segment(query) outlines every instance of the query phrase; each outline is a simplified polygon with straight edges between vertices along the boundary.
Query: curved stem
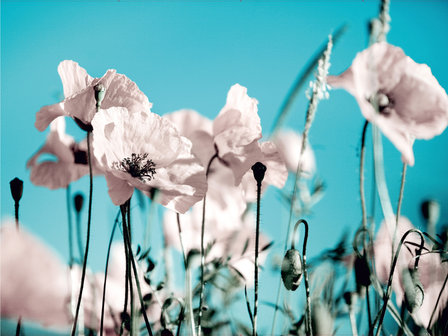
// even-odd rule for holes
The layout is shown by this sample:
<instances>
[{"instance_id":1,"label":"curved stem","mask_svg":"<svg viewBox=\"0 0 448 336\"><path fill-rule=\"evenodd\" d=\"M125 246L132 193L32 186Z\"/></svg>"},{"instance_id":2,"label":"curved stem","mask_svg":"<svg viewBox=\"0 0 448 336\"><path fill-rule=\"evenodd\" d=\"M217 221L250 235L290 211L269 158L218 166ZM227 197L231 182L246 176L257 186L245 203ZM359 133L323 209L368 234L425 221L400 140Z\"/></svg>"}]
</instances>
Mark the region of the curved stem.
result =
<instances>
[{"instance_id":1,"label":"curved stem","mask_svg":"<svg viewBox=\"0 0 448 336\"><path fill-rule=\"evenodd\" d=\"M91 218L92 202L93 186L93 179L91 157L91 150L90 137L91 133L90 130L87 134L87 151L89 170L89 202L88 211L87 234L85 252L83 260L83 266L82 271L80 288L76 310L74 321L72 329L71 336L74 336L76 332L76 328L77 324L82 297L85 279L86 270L87 262L89 247L90 236Z\"/></svg>"},{"instance_id":2,"label":"curved stem","mask_svg":"<svg viewBox=\"0 0 448 336\"><path fill-rule=\"evenodd\" d=\"M362 135L361 145L360 162L360 178L359 176L360 182L360 194L362 213L362 226L363 228L367 228L367 215L366 204L364 186L364 172L365 150L365 143L366 133L369 122L367 121L366 121L363 128Z\"/></svg>"},{"instance_id":3,"label":"curved stem","mask_svg":"<svg viewBox=\"0 0 448 336\"><path fill-rule=\"evenodd\" d=\"M253 336L257 336L257 323L258 301L258 272L259 264L258 266L259 244L259 237L260 215L260 208L261 188L262 183L260 179L257 183L257 203L256 222L256 226L255 249L255 255L254 278L254 302L253 325Z\"/></svg>"},{"instance_id":4,"label":"curved stem","mask_svg":"<svg viewBox=\"0 0 448 336\"><path fill-rule=\"evenodd\" d=\"M429 333L432 322L432 321L435 315L437 308L438 305L442 295L444 293L444 289L448 281L448 272L440 291L436 302L433 310L427 327L427 330Z\"/></svg>"},{"instance_id":5,"label":"curved stem","mask_svg":"<svg viewBox=\"0 0 448 336\"><path fill-rule=\"evenodd\" d=\"M405 177L406 176L407 164L403 163L402 173L400 189L397 207L396 219L395 226L392 243L392 255L394 252L396 236L396 235L398 228L399 221L402 203L404 191Z\"/></svg>"},{"instance_id":6,"label":"curved stem","mask_svg":"<svg viewBox=\"0 0 448 336\"><path fill-rule=\"evenodd\" d=\"M106 285L107 281L108 269L110 254L112 244L114 236L118 221L119 213L118 213L115 219L113 227L109 241L106 259L106 263L105 267L103 287L102 304L101 308L100 327L100 336L104 335L103 334L104 314L105 307Z\"/></svg>"},{"instance_id":7,"label":"curved stem","mask_svg":"<svg viewBox=\"0 0 448 336\"><path fill-rule=\"evenodd\" d=\"M201 228L201 249L200 253L201 259L201 273L200 280L201 278L200 297L198 317L198 335L201 336L201 323L202 313L204 301L204 280L205 258L204 236L205 228L205 219L206 199L206 195L205 193L203 201L202 221ZM218 157L218 153L215 153L211 158L208 163L206 171L206 177L207 179L210 169L211 165L214 159Z\"/></svg>"},{"instance_id":8,"label":"curved stem","mask_svg":"<svg viewBox=\"0 0 448 336\"><path fill-rule=\"evenodd\" d=\"M420 230L415 229L411 229L406 232L401 239L398 246L394 256L390 272L387 286L386 291L383 298L383 306L380 313L378 322L378 326L376 336L378 336L380 332L387 307L387 303L391 295L392 285L392 281L399 254L402 246L406 238L410 233L414 232L419 234L421 241L420 247L416 254L417 255L414 267L417 270L420 257L420 254L423 248L424 244L424 237ZM375 325L376 320L373 324Z\"/></svg>"},{"instance_id":9,"label":"curved stem","mask_svg":"<svg viewBox=\"0 0 448 336\"><path fill-rule=\"evenodd\" d=\"M308 233L309 227L307 221L303 219L298 220L295 225L296 229L302 222L305 226L305 230L303 246L302 252L305 285L306 295L306 311L307 319L306 317L307 335L313 335L313 334L311 322L311 312L310 293L310 289L309 285L307 268L306 261L306 249L308 237Z\"/></svg>"}]
</instances>

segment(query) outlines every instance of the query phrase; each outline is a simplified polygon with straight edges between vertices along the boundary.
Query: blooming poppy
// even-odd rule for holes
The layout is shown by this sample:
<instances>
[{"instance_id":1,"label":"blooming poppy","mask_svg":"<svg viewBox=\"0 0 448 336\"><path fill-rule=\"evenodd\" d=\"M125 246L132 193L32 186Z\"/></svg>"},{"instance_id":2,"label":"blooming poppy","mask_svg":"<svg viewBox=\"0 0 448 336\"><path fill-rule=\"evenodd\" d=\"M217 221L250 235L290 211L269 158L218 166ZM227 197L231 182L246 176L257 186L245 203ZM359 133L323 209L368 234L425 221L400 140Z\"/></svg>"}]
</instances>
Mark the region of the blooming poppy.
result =
<instances>
[{"instance_id":1,"label":"blooming poppy","mask_svg":"<svg viewBox=\"0 0 448 336\"><path fill-rule=\"evenodd\" d=\"M94 154L104 170L109 190L109 194L114 204L121 205L130 198L135 187L147 192L154 188L158 189L161 195L159 200L161 204L176 211L183 213L189 209L192 205L202 199L207 188L204 169L191 153L191 142L186 138L180 135L170 121L151 112L132 112L122 107L114 107L99 111L92 120Z\"/></svg>"},{"instance_id":2,"label":"blooming poppy","mask_svg":"<svg viewBox=\"0 0 448 336\"><path fill-rule=\"evenodd\" d=\"M416 63L399 48L384 42L374 44L356 56L350 68L340 75L328 77L328 82L331 86L344 88L355 97L365 118L379 127L401 153L403 161L411 166L415 163L412 147L414 139L430 139L442 133L448 124L448 97L445 91L438 82L427 65Z\"/></svg>"},{"instance_id":3,"label":"blooming poppy","mask_svg":"<svg viewBox=\"0 0 448 336\"><path fill-rule=\"evenodd\" d=\"M52 120L60 116L68 116L74 118L79 124L88 126L95 115L96 107L95 93L94 88L98 85L102 85L105 90L105 94L100 106L105 109L115 106L124 107L131 111L136 110L144 110L149 109L152 105L144 94L139 89L136 84L124 75L116 73L116 70L110 69L100 78L94 78L87 74L86 70L73 61L69 60L63 60L58 67L58 72L62 81L65 99L61 102L56 104L44 106L37 112L35 125L38 130L42 131L46 129Z\"/></svg>"}]
</instances>

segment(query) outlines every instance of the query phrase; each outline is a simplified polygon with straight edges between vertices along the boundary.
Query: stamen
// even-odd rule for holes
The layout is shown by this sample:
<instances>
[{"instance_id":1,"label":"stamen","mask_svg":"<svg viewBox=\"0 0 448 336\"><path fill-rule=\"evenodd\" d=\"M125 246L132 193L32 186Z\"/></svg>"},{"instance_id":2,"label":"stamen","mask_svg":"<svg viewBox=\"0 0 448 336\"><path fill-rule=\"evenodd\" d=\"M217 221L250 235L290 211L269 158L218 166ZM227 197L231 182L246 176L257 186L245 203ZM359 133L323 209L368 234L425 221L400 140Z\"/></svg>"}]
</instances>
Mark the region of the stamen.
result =
<instances>
[{"instance_id":1,"label":"stamen","mask_svg":"<svg viewBox=\"0 0 448 336\"><path fill-rule=\"evenodd\" d=\"M156 173L155 164L151 159L147 159L149 154L148 153L140 154L132 153L131 157L125 158L120 162L117 161L113 163L112 168L123 171L129 173L133 177L137 178L143 182L151 181Z\"/></svg>"},{"instance_id":2,"label":"stamen","mask_svg":"<svg viewBox=\"0 0 448 336\"><path fill-rule=\"evenodd\" d=\"M378 91L378 92L367 99L378 111L381 114L387 116L391 114L393 110L394 104L394 102L390 94L387 94L381 91Z\"/></svg>"}]
</instances>

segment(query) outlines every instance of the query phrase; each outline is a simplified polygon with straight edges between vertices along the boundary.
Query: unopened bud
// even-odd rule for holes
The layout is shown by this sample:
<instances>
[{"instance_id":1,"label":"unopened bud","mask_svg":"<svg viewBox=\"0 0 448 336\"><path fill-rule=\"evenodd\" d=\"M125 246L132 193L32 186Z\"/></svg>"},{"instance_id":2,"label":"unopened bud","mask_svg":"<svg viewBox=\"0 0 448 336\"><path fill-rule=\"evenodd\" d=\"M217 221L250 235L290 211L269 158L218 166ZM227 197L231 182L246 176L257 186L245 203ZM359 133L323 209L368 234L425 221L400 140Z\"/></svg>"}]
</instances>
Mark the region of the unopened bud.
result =
<instances>
[{"instance_id":1,"label":"unopened bud","mask_svg":"<svg viewBox=\"0 0 448 336\"><path fill-rule=\"evenodd\" d=\"M106 90L105 86L101 83L95 85L94 90L95 92L96 108L99 109L104 98Z\"/></svg>"},{"instance_id":2,"label":"unopened bud","mask_svg":"<svg viewBox=\"0 0 448 336\"><path fill-rule=\"evenodd\" d=\"M262 180L263 181L267 167L262 163L260 162L256 162L251 168L253 172L254 177L257 182L257 183L261 184Z\"/></svg>"},{"instance_id":3,"label":"unopened bud","mask_svg":"<svg viewBox=\"0 0 448 336\"><path fill-rule=\"evenodd\" d=\"M161 336L173 336L173 333L168 329L163 329L161 333Z\"/></svg>"},{"instance_id":4,"label":"unopened bud","mask_svg":"<svg viewBox=\"0 0 448 336\"><path fill-rule=\"evenodd\" d=\"M301 256L298 250L294 249L289 249L284 256L281 268L281 275L284 286L289 290L294 291L297 289L300 284L302 278L303 272L303 268L302 263Z\"/></svg>"},{"instance_id":5,"label":"unopened bud","mask_svg":"<svg viewBox=\"0 0 448 336\"><path fill-rule=\"evenodd\" d=\"M22 196L23 192L23 181L19 179L17 177L10 181L10 186L11 194L15 202L18 203L20 200Z\"/></svg>"},{"instance_id":6,"label":"unopened bud","mask_svg":"<svg viewBox=\"0 0 448 336\"><path fill-rule=\"evenodd\" d=\"M74 196L75 211L79 213L82 210L84 199L83 195L80 193L79 193Z\"/></svg>"},{"instance_id":7,"label":"unopened bud","mask_svg":"<svg viewBox=\"0 0 448 336\"><path fill-rule=\"evenodd\" d=\"M424 291L417 269L411 268L404 268L402 274L402 281L404 290L404 294L405 300L404 300L406 307L411 314L420 308L423 302L424 296Z\"/></svg>"},{"instance_id":8,"label":"unopened bud","mask_svg":"<svg viewBox=\"0 0 448 336\"><path fill-rule=\"evenodd\" d=\"M367 258L364 256L356 256L354 265L356 281L358 286L362 286L366 287L370 285L371 284L370 275L369 264L368 266Z\"/></svg>"}]
</instances>

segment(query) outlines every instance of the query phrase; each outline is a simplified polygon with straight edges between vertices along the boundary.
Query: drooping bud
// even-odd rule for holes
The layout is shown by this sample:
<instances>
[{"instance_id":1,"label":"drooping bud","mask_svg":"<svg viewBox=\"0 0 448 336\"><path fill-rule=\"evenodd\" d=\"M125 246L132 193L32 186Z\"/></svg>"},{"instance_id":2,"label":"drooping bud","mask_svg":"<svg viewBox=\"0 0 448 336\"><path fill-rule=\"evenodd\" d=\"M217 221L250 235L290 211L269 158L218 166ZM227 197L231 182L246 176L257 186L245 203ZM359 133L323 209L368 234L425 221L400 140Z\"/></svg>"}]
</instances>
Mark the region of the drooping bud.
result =
<instances>
[{"instance_id":1,"label":"drooping bud","mask_svg":"<svg viewBox=\"0 0 448 336\"><path fill-rule=\"evenodd\" d=\"M19 179L17 177L10 181L10 186L11 194L15 202L18 203L20 200L22 196L23 192L23 181Z\"/></svg>"},{"instance_id":2,"label":"drooping bud","mask_svg":"<svg viewBox=\"0 0 448 336\"><path fill-rule=\"evenodd\" d=\"M298 250L291 248L286 253L283 259L281 270L281 275L284 286L289 290L294 291L299 287L302 277L303 273L303 269L301 256Z\"/></svg>"},{"instance_id":3,"label":"drooping bud","mask_svg":"<svg viewBox=\"0 0 448 336\"><path fill-rule=\"evenodd\" d=\"M100 107L105 95L106 90L105 86L101 83L98 84L94 86L96 104L96 108L98 111Z\"/></svg>"},{"instance_id":4,"label":"drooping bud","mask_svg":"<svg viewBox=\"0 0 448 336\"><path fill-rule=\"evenodd\" d=\"M78 193L74 196L74 200L75 208L76 212L81 212L83 205L84 200L84 196L80 193Z\"/></svg>"},{"instance_id":5,"label":"drooping bud","mask_svg":"<svg viewBox=\"0 0 448 336\"><path fill-rule=\"evenodd\" d=\"M358 286L362 286L366 287L370 285L371 284L369 267L366 256L362 255L364 256L356 256L354 265L356 281Z\"/></svg>"},{"instance_id":6,"label":"drooping bud","mask_svg":"<svg viewBox=\"0 0 448 336\"><path fill-rule=\"evenodd\" d=\"M405 299L404 300L406 307L411 314L416 311L420 308L423 303L424 295L424 290L417 269L411 268L404 268L402 274L402 280L404 291L404 295Z\"/></svg>"},{"instance_id":7,"label":"drooping bud","mask_svg":"<svg viewBox=\"0 0 448 336\"><path fill-rule=\"evenodd\" d=\"M311 308L311 319L313 335L333 335L334 331L334 319L327 305L319 299L315 299L312 303Z\"/></svg>"},{"instance_id":8,"label":"drooping bud","mask_svg":"<svg viewBox=\"0 0 448 336\"><path fill-rule=\"evenodd\" d=\"M267 167L262 163L260 162L256 162L251 168L253 172L254 177L258 184L261 184L262 180L263 181Z\"/></svg>"}]
</instances>

